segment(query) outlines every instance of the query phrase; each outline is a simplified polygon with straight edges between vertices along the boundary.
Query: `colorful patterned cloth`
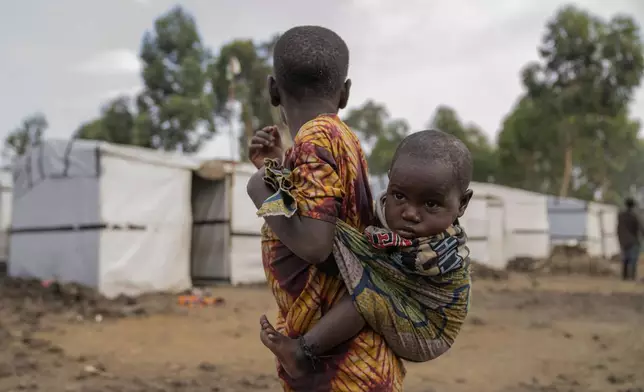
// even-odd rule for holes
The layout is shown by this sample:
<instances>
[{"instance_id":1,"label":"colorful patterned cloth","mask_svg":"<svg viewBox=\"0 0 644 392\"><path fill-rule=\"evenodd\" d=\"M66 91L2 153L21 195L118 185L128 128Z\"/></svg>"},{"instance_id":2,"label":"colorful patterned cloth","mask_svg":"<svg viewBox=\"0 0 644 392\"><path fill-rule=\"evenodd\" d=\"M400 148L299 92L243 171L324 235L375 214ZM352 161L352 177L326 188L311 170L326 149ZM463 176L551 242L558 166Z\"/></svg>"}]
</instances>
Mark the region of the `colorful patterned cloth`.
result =
<instances>
[{"instance_id":1,"label":"colorful patterned cloth","mask_svg":"<svg viewBox=\"0 0 644 392\"><path fill-rule=\"evenodd\" d=\"M389 229L384 218L384 195L376 203L376 211L381 227L368 226L363 234L338 220L334 250L334 256L354 303L369 325L383 335L396 354L409 361L422 362L437 358L450 348L460 331L469 310L471 284L469 250L465 245L467 236L459 225L452 225L444 232L432 237L410 240L402 238Z\"/></svg>"},{"instance_id":2,"label":"colorful patterned cloth","mask_svg":"<svg viewBox=\"0 0 644 392\"><path fill-rule=\"evenodd\" d=\"M385 220L383 194L376 204L376 211L381 227L369 226L361 232L341 221L337 221L333 252L335 260L356 307L371 327L383 336L394 352L402 358L416 362L422 362L434 359L446 352L452 345L469 311L470 286L469 249L465 246L466 236L461 226L452 225L444 232L432 237L411 240L401 237L389 229ZM258 212L261 217L267 214L292 216L297 209L288 187L279 186ZM278 170L275 162L265 162L271 169L267 171L266 182L273 184L289 184L290 170Z\"/></svg>"},{"instance_id":3,"label":"colorful patterned cloth","mask_svg":"<svg viewBox=\"0 0 644 392\"><path fill-rule=\"evenodd\" d=\"M299 215L334 223L340 220L361 231L374 220L373 199L367 182L367 167L358 139L336 115L322 115L302 126L294 141L294 146L286 152L284 165L290 172L292 205ZM262 256L267 279L278 306L276 328L282 333L294 338L302 335L311 329L328 310L346 294L346 288L333 261L319 266L312 266L292 253L265 224L262 229ZM362 392L401 392L405 371L402 363L388 346L382 337L370 328L366 328L352 340L334 349L323 358L321 371L302 379L292 380L278 364L278 374L286 391L324 392L333 391ZM274 182L275 190L281 186Z\"/></svg>"},{"instance_id":4,"label":"colorful patterned cloth","mask_svg":"<svg viewBox=\"0 0 644 392\"><path fill-rule=\"evenodd\" d=\"M275 190L274 194L266 200L257 212L258 217L275 216L282 216L291 217L297 212L297 205L294 197L292 193L293 184L289 175L285 176L278 160L265 159L265 171L264 182Z\"/></svg>"}]
</instances>

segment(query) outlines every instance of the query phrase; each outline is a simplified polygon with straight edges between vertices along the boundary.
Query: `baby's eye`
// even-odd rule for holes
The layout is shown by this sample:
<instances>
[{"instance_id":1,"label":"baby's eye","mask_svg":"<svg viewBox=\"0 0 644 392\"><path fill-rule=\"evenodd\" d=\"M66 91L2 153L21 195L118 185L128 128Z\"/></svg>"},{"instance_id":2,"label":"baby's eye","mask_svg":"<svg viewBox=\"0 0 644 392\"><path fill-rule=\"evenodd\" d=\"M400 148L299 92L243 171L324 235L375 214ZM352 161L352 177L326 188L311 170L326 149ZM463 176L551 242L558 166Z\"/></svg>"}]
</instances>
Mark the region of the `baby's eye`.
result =
<instances>
[{"instance_id":1,"label":"baby's eye","mask_svg":"<svg viewBox=\"0 0 644 392\"><path fill-rule=\"evenodd\" d=\"M394 192L393 195L394 199L399 200L400 200L404 199L404 195L403 195L400 193Z\"/></svg>"},{"instance_id":2,"label":"baby's eye","mask_svg":"<svg viewBox=\"0 0 644 392\"><path fill-rule=\"evenodd\" d=\"M434 208L438 207L439 206L435 203L430 201L428 202L426 202L425 205L426 207L431 209Z\"/></svg>"}]
</instances>

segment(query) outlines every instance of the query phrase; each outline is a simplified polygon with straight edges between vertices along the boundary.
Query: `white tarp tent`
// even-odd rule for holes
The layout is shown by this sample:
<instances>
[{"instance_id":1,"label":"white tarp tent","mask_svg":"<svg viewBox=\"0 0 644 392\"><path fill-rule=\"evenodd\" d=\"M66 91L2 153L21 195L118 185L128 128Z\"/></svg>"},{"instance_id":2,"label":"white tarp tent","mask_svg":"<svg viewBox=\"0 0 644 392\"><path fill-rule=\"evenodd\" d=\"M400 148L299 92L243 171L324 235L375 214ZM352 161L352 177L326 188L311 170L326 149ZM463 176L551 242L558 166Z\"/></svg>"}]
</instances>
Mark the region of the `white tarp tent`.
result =
<instances>
[{"instance_id":1,"label":"white tarp tent","mask_svg":"<svg viewBox=\"0 0 644 392\"><path fill-rule=\"evenodd\" d=\"M231 272L230 281L234 284L264 282L266 278L261 257L261 230L264 220L256 215L257 209L247 194L246 189L248 180L256 170L252 164L235 165L232 193L233 216L231 222Z\"/></svg>"},{"instance_id":2,"label":"white tarp tent","mask_svg":"<svg viewBox=\"0 0 644 392\"><path fill-rule=\"evenodd\" d=\"M255 214L255 208L246 194L246 183L255 170L252 165L218 161L201 161L183 155L90 141L76 140L72 142L51 140L37 147L14 166L15 183L9 271L10 275L78 282L98 289L102 294L112 297L120 294L133 295L156 291L180 291L190 287L193 279L199 281L225 280L235 284L265 281L261 258L260 232L262 221Z\"/></svg>"},{"instance_id":3,"label":"white tarp tent","mask_svg":"<svg viewBox=\"0 0 644 392\"><path fill-rule=\"evenodd\" d=\"M548 214L551 230L551 240L553 245L576 243L586 248L590 256L611 258L619 253L619 246L616 233L618 209L616 206L592 202L588 202L571 198L562 198L550 196L548 200Z\"/></svg>"},{"instance_id":4,"label":"white tarp tent","mask_svg":"<svg viewBox=\"0 0 644 392\"><path fill-rule=\"evenodd\" d=\"M504 218L504 204L500 199L493 196L475 193L464 215L460 221L468 236L468 244L472 260L496 268L505 268L508 260L505 253L505 245L506 235L503 224Z\"/></svg>"},{"instance_id":5,"label":"white tarp tent","mask_svg":"<svg viewBox=\"0 0 644 392\"><path fill-rule=\"evenodd\" d=\"M11 224L12 196L13 181L11 169L2 168L0 171L0 263L5 263L8 258L8 232Z\"/></svg>"},{"instance_id":6,"label":"white tarp tent","mask_svg":"<svg viewBox=\"0 0 644 392\"><path fill-rule=\"evenodd\" d=\"M504 241L503 262L493 262L496 267L505 267L508 261L520 257L540 259L548 257L550 252L549 225L547 211L547 196L540 194L493 184L472 182L470 187L474 192L475 197L481 198L488 198L498 200L502 205L502 211L496 212L489 216L490 225L502 226ZM472 231L473 227L467 225L466 230Z\"/></svg>"},{"instance_id":7,"label":"white tarp tent","mask_svg":"<svg viewBox=\"0 0 644 392\"><path fill-rule=\"evenodd\" d=\"M250 176L257 170L250 164L228 163L224 175L215 182L196 179L193 185L193 214L195 221L193 232L192 257L192 276L197 281L225 280L234 284L263 283L266 279L261 257L261 245L260 241L263 219L257 217L255 207L246 192L246 185Z\"/></svg>"},{"instance_id":8,"label":"white tarp tent","mask_svg":"<svg viewBox=\"0 0 644 392\"><path fill-rule=\"evenodd\" d=\"M13 214L10 245L9 274L15 276L78 282L98 289L102 294L111 297L121 294L134 295L154 291L180 291L190 287L190 250L192 221L191 206L191 174L200 168L199 162L184 156L131 147L110 145L106 143L78 140L72 142L52 140L34 148L14 166Z\"/></svg>"},{"instance_id":9,"label":"white tarp tent","mask_svg":"<svg viewBox=\"0 0 644 392\"><path fill-rule=\"evenodd\" d=\"M587 224L588 232L588 253L592 256L599 256L609 258L620 254L620 250L617 235L617 219L619 212L618 206L599 203L591 202L588 205L588 219Z\"/></svg>"}]
</instances>

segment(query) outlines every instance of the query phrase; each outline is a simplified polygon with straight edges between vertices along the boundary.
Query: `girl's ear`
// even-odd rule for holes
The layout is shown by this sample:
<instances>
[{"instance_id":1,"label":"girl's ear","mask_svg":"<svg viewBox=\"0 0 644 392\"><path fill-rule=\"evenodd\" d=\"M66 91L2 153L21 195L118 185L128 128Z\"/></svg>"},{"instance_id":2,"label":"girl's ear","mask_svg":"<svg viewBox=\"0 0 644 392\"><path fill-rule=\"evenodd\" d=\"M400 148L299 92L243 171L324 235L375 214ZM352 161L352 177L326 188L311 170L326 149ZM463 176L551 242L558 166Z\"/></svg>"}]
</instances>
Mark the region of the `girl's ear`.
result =
<instances>
[{"instance_id":1,"label":"girl's ear","mask_svg":"<svg viewBox=\"0 0 644 392\"><path fill-rule=\"evenodd\" d=\"M350 90L352 85L351 79L347 79L344 84L341 90L339 99L338 108L339 109L343 109L347 106L350 94Z\"/></svg>"},{"instance_id":2,"label":"girl's ear","mask_svg":"<svg viewBox=\"0 0 644 392\"><path fill-rule=\"evenodd\" d=\"M277 107L281 105L281 99L279 89L277 88L277 84L275 79L273 76L269 76L267 79L268 90L270 99L270 102L273 107Z\"/></svg>"}]
</instances>

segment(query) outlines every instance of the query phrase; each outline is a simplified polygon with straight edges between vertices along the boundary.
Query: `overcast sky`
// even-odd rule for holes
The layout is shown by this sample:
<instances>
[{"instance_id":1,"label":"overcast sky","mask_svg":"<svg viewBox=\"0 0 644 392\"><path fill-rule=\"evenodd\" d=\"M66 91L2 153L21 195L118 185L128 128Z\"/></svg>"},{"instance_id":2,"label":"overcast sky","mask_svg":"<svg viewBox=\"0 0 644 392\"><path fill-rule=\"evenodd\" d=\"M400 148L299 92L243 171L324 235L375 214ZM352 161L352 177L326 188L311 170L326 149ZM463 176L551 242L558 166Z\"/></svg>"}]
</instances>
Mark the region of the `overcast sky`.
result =
<instances>
[{"instance_id":1,"label":"overcast sky","mask_svg":"<svg viewBox=\"0 0 644 392\"><path fill-rule=\"evenodd\" d=\"M295 25L308 24L322 25L338 32L347 42L351 51L350 77L354 80L351 104L358 105L369 98L386 103L393 117L406 118L415 130L423 128L438 104L453 106L465 121L478 123L492 138L520 93L519 72L523 65L536 58L536 50L547 19L566 1L551 0L327 0L323 2L310 0L187 0L183 1L149 0L24 0L6 2L0 15L0 51L4 60L0 64L0 81L4 91L0 96L0 137L18 125L24 116L41 110L50 122L49 136L69 137L79 124L96 116L101 105L107 99L123 93L135 93L141 85L137 55L143 31L150 29L156 17L178 2L194 14L205 43L214 49L232 39L245 37L262 40ZM644 26L644 0L579 0L576 4L604 17L609 17L617 12L630 13ZM225 155L229 148L221 137L210 143L203 154L211 156ZM644 90L640 89L632 112L644 119Z\"/></svg>"}]
</instances>

